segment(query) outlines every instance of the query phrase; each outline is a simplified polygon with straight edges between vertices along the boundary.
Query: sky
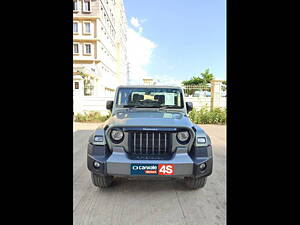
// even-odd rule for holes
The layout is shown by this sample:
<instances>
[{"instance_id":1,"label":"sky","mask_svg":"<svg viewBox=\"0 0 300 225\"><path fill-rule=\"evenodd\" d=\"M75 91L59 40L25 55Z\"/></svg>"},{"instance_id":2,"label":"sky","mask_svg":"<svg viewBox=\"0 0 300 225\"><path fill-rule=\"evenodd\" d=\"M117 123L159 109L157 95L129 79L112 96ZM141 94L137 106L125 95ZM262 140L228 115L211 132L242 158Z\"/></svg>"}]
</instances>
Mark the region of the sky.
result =
<instances>
[{"instance_id":1,"label":"sky","mask_svg":"<svg viewBox=\"0 0 300 225\"><path fill-rule=\"evenodd\" d=\"M141 83L142 78L153 78L161 84L178 85L184 80L188 80L194 76L198 76L208 67L216 79L226 80L226 0L123 0L124 4L127 21L127 53L130 66L130 84L136 84Z\"/></svg>"}]
</instances>

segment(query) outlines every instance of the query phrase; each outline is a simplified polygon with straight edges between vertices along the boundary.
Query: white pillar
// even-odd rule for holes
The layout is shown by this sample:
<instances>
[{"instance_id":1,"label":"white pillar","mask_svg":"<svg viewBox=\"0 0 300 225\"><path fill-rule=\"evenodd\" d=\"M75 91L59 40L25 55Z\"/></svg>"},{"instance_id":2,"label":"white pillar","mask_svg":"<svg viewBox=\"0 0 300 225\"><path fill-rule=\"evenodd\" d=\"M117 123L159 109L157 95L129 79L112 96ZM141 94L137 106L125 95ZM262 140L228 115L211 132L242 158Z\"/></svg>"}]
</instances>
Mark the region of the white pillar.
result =
<instances>
[{"instance_id":1,"label":"white pillar","mask_svg":"<svg viewBox=\"0 0 300 225\"><path fill-rule=\"evenodd\" d=\"M79 84L79 89L75 89L75 87L73 87L73 110L74 114L76 114L82 112L82 103L81 105L82 98L84 95L84 84L83 79L77 76L75 77L73 77L73 83L78 82ZM74 84L73 84L74 86L76 85Z\"/></svg>"},{"instance_id":2,"label":"white pillar","mask_svg":"<svg viewBox=\"0 0 300 225\"><path fill-rule=\"evenodd\" d=\"M222 81L220 80L212 80L211 83L211 109L218 107L221 107L221 89Z\"/></svg>"}]
</instances>

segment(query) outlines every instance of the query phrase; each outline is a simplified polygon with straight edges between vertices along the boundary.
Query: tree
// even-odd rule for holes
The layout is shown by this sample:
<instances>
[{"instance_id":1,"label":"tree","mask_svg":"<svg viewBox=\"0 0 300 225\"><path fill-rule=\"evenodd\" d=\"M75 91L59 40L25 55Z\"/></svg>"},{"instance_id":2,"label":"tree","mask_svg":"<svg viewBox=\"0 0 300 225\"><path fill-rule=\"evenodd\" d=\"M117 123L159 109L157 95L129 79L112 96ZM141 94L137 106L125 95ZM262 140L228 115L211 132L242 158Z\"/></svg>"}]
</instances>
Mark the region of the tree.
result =
<instances>
[{"instance_id":1,"label":"tree","mask_svg":"<svg viewBox=\"0 0 300 225\"><path fill-rule=\"evenodd\" d=\"M185 86L201 86L205 87L208 83L212 83L211 82L214 78L213 74L209 72L209 69L206 69L204 72L200 73L201 77L199 76L194 76L189 80L184 81L181 83ZM185 88L185 93L188 95L192 95L198 90L195 88L187 88L186 90ZM208 88L204 88L205 91ZM202 88L199 89L202 90Z\"/></svg>"},{"instance_id":2,"label":"tree","mask_svg":"<svg viewBox=\"0 0 300 225\"><path fill-rule=\"evenodd\" d=\"M209 69L206 69L205 71L201 73L202 79L203 79L203 83L204 85L211 82L214 78L214 77L212 73L209 73Z\"/></svg>"},{"instance_id":3,"label":"tree","mask_svg":"<svg viewBox=\"0 0 300 225\"><path fill-rule=\"evenodd\" d=\"M203 72L199 74L203 77L198 76L194 76L189 80L184 81L181 83L185 86L190 86L205 85L211 82L214 78L213 74L209 72L209 69L207 69Z\"/></svg>"},{"instance_id":4,"label":"tree","mask_svg":"<svg viewBox=\"0 0 300 225\"><path fill-rule=\"evenodd\" d=\"M183 81L182 84L185 86L191 86L195 85L194 86L202 84L204 81L202 78L193 76L190 80Z\"/></svg>"},{"instance_id":5,"label":"tree","mask_svg":"<svg viewBox=\"0 0 300 225\"><path fill-rule=\"evenodd\" d=\"M78 71L80 76L84 79L84 95L88 95L86 96L92 95L92 93L94 89L94 77L90 76L89 74ZM97 81L97 78L96 79Z\"/></svg>"}]
</instances>

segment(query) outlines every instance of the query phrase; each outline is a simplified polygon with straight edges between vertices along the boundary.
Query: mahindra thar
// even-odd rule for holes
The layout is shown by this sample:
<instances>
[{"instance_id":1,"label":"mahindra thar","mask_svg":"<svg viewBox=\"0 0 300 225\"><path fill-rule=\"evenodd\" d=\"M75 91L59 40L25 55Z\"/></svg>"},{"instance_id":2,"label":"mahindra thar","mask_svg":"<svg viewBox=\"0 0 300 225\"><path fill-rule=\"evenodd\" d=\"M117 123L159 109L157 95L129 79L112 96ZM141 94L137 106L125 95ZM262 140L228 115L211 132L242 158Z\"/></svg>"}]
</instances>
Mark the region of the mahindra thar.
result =
<instances>
[{"instance_id":1,"label":"mahindra thar","mask_svg":"<svg viewBox=\"0 0 300 225\"><path fill-rule=\"evenodd\" d=\"M93 184L98 187L108 187L112 184L113 176L135 177L142 176L184 178L184 181L188 188L196 189L204 187L207 177L212 174L213 157L212 152L212 146L210 138L200 126L192 123L188 117L188 112L192 110L193 106L191 102L185 102L182 88L173 86L119 86L116 91L114 101L107 101L106 107L111 111L111 117L93 132L89 139L87 154L87 166L90 171Z\"/></svg>"}]
</instances>

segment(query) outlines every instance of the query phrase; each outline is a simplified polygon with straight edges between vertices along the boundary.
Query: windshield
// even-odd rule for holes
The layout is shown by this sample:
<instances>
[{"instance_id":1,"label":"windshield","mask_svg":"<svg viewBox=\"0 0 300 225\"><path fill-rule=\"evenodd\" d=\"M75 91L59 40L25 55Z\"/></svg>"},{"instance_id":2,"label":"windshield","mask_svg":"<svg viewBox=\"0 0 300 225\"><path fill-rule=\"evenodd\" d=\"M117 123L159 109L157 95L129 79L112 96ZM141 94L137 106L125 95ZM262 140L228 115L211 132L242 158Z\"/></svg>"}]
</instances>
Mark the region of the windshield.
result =
<instances>
[{"instance_id":1,"label":"windshield","mask_svg":"<svg viewBox=\"0 0 300 225\"><path fill-rule=\"evenodd\" d=\"M116 105L119 107L123 107L150 108L183 108L183 98L182 93L180 89L166 88L120 88L117 95L117 100Z\"/></svg>"}]
</instances>

